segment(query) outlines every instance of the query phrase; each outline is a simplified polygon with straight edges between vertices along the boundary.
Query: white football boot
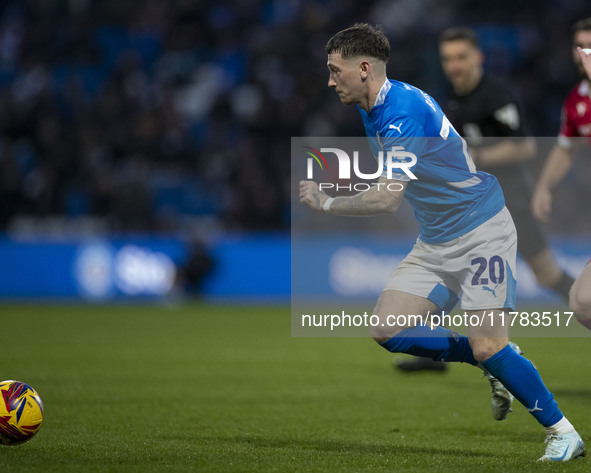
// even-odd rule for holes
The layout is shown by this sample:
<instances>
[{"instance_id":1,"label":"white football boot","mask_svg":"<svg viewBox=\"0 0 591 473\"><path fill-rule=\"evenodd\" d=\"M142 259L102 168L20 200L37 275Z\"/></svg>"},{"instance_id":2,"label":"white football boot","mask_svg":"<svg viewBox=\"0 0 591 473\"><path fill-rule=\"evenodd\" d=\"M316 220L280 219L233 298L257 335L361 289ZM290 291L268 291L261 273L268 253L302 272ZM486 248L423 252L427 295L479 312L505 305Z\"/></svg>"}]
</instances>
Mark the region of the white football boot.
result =
<instances>
[{"instance_id":1,"label":"white football boot","mask_svg":"<svg viewBox=\"0 0 591 473\"><path fill-rule=\"evenodd\" d=\"M577 431L566 434L556 434L548 435L546 439L545 438L546 447L545 454L537 461L568 461L572 459L577 459L586 455L586 451L584 443Z\"/></svg>"}]
</instances>

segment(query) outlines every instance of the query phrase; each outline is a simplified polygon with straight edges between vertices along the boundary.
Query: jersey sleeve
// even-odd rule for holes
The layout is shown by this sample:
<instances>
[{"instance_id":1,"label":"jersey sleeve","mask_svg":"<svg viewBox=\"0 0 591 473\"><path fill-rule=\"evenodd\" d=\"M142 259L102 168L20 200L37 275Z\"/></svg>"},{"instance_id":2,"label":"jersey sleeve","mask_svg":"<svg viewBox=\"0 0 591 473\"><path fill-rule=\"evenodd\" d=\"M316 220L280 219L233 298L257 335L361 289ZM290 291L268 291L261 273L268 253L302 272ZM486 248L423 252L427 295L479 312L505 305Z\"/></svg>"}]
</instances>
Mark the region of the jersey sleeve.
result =
<instances>
[{"instance_id":1,"label":"jersey sleeve","mask_svg":"<svg viewBox=\"0 0 591 473\"><path fill-rule=\"evenodd\" d=\"M390 177L393 179L403 181L410 181L417 163L424 151L425 147L425 133L423 128L415 119L408 116L399 116L384 124L378 135L378 148L383 152L384 162L382 177Z\"/></svg>"}]
</instances>

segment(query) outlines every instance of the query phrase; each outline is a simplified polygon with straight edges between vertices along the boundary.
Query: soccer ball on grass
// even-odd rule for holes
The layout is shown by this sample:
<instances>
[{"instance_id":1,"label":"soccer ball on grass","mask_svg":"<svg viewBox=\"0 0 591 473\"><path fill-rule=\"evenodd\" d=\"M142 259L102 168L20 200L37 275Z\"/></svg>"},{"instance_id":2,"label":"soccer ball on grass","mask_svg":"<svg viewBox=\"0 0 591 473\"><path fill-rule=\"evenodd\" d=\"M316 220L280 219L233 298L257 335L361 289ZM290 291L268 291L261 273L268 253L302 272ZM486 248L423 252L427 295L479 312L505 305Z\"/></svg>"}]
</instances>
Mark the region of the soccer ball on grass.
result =
<instances>
[{"instance_id":1,"label":"soccer ball on grass","mask_svg":"<svg viewBox=\"0 0 591 473\"><path fill-rule=\"evenodd\" d=\"M31 439L41 427L44 416L44 408L43 403L38 393L30 386L22 382L10 380L0 382L0 444L5 445L17 445L25 442Z\"/></svg>"}]
</instances>

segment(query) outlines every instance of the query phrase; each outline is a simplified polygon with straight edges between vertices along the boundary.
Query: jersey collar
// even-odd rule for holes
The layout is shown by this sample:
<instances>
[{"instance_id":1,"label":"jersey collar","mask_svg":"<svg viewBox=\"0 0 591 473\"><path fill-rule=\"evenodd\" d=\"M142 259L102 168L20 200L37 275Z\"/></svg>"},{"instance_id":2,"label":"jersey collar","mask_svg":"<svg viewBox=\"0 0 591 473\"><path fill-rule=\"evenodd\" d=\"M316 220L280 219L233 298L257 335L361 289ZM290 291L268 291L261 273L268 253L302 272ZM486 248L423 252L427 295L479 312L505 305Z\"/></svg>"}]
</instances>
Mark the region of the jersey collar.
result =
<instances>
[{"instance_id":1,"label":"jersey collar","mask_svg":"<svg viewBox=\"0 0 591 473\"><path fill-rule=\"evenodd\" d=\"M391 88L392 85L390 81L386 78L386 79L380 90L377 95L376 100L374 104L374 107L383 104L385 100L386 96Z\"/></svg>"}]
</instances>

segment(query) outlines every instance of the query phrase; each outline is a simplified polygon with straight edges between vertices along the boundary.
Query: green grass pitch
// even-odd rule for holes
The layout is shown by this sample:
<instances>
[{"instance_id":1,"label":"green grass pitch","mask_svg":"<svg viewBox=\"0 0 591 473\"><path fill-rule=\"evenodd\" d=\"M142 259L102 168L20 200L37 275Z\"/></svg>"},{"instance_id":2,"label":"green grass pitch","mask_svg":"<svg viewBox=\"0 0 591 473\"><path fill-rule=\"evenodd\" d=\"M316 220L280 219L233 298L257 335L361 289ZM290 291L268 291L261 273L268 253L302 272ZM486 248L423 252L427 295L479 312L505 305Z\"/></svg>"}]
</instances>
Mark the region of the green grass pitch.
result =
<instances>
[{"instance_id":1,"label":"green grass pitch","mask_svg":"<svg viewBox=\"0 0 591 473\"><path fill-rule=\"evenodd\" d=\"M589 458L565 464L536 464L535 460L543 454L543 431L519 403L504 422L491 419L488 381L473 366L455 365L445 374L400 375L392 369L392 356L366 338L291 338L290 333L289 307L216 306L197 303L177 306L23 305L0 305L2 328L1 379L19 379L36 388L46 404L45 422L36 437L24 445L0 448L0 470L16 472L306 472L492 472L589 471ZM584 338L556 339L524 338L516 340L539 369L564 411L591 448L591 341Z\"/></svg>"}]
</instances>

